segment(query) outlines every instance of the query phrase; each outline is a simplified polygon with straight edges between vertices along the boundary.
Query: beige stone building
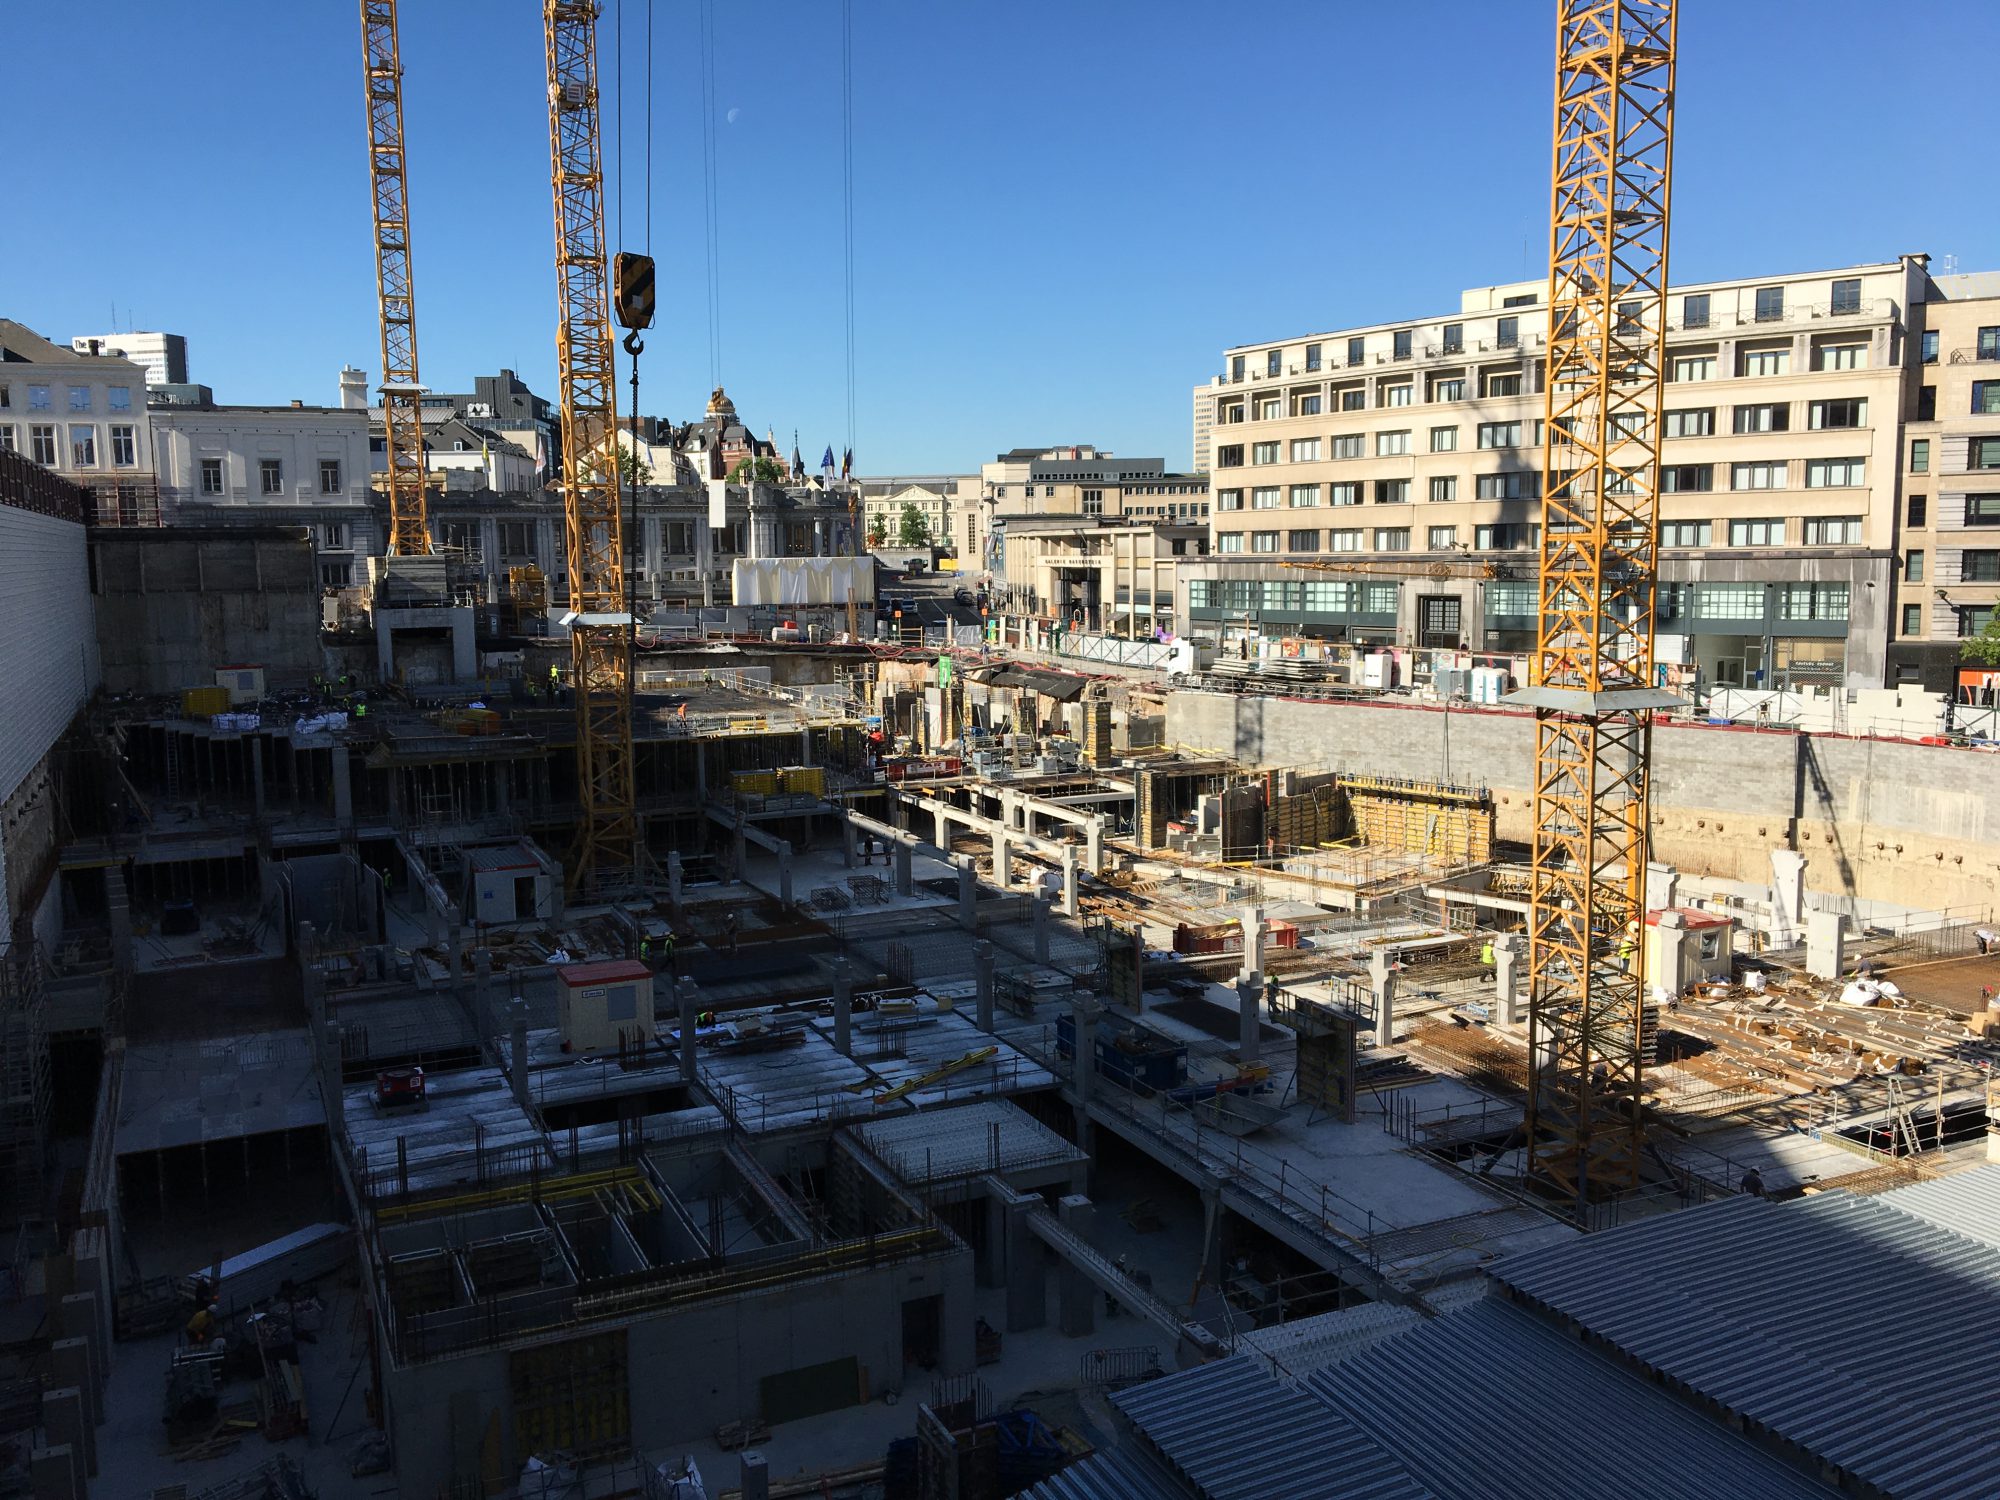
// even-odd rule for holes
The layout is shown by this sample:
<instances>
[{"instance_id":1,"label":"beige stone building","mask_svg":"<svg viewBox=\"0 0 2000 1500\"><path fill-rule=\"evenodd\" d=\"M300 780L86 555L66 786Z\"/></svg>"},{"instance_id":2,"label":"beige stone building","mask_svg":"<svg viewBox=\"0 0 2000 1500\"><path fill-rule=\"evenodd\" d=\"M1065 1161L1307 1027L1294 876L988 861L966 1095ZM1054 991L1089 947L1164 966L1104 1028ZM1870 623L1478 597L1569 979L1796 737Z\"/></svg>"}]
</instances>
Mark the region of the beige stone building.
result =
<instances>
[{"instance_id":1,"label":"beige stone building","mask_svg":"<svg viewBox=\"0 0 2000 1500\"><path fill-rule=\"evenodd\" d=\"M1214 547L1207 565L1183 572L1182 629L1218 640L1279 636L1495 652L1523 651L1533 643L1547 322L1542 281L1469 289L1454 313L1227 349L1222 372L1196 391L1195 444L1211 456ZM1660 656L1702 684L1881 683L1894 582L1900 429L1913 322L1930 282L1921 256L1871 265L1674 287L1669 296L1662 456ZM1351 580L1278 567L1281 560L1369 561L1371 577ZM1446 577L1425 576L1431 563L1492 564L1499 576Z\"/></svg>"},{"instance_id":2,"label":"beige stone building","mask_svg":"<svg viewBox=\"0 0 2000 1500\"><path fill-rule=\"evenodd\" d=\"M1908 417L1902 433L1899 579L1890 658L1892 681L1916 681L1933 690L1946 690L1958 682L1960 640L1982 631L2000 602L2000 272L1936 277L1917 313L1919 325L1906 393Z\"/></svg>"},{"instance_id":3,"label":"beige stone building","mask_svg":"<svg viewBox=\"0 0 2000 1500\"><path fill-rule=\"evenodd\" d=\"M1011 450L982 466L979 482L980 516L976 527L968 525L991 572L1005 569L1004 531L1022 521L1044 517L1081 517L1132 521L1168 527L1201 526L1208 520L1210 500L1207 476L1197 473L1170 473L1159 458L1123 458L1087 444Z\"/></svg>"},{"instance_id":4,"label":"beige stone building","mask_svg":"<svg viewBox=\"0 0 2000 1500\"><path fill-rule=\"evenodd\" d=\"M1001 530L1010 613L1061 622L1068 629L1143 639L1157 626L1172 628L1177 571L1187 560L1200 558L1207 545L1206 529L1194 521L1159 523L1147 520L1078 515L1013 517Z\"/></svg>"}]
</instances>

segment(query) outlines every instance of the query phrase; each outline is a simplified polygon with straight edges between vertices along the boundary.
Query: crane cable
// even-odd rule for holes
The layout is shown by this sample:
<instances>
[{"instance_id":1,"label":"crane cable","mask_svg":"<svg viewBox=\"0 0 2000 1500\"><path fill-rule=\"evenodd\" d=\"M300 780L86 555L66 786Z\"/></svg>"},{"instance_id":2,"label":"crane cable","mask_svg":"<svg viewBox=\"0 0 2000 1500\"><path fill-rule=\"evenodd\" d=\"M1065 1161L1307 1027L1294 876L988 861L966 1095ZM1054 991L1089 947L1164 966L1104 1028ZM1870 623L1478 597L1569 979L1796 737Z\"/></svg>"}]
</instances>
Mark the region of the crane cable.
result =
<instances>
[{"instance_id":1,"label":"crane cable","mask_svg":"<svg viewBox=\"0 0 2000 1500\"><path fill-rule=\"evenodd\" d=\"M720 305L719 235L717 196L717 136L715 124L716 93L713 0L700 0L702 67L704 163L704 204L706 240L709 353L711 385L718 388L721 383L721 328Z\"/></svg>"},{"instance_id":2,"label":"crane cable","mask_svg":"<svg viewBox=\"0 0 2000 1500\"><path fill-rule=\"evenodd\" d=\"M843 0L843 193L844 205L846 398L846 447L848 455L852 454L856 440L855 347L855 284L853 150L853 0Z\"/></svg>"}]
</instances>

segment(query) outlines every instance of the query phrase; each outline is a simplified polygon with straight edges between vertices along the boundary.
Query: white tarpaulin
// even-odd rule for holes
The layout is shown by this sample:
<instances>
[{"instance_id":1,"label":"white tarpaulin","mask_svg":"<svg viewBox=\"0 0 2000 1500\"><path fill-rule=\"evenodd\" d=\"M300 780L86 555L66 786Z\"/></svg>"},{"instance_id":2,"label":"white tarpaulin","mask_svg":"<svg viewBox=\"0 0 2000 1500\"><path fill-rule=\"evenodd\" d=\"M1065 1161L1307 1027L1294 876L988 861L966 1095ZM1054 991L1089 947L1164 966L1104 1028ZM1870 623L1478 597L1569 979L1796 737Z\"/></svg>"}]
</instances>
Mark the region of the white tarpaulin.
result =
<instances>
[{"instance_id":1,"label":"white tarpaulin","mask_svg":"<svg viewBox=\"0 0 2000 1500\"><path fill-rule=\"evenodd\" d=\"M740 606L820 606L843 607L851 600L857 605L873 605L875 564L871 557L815 557L775 559L737 559L733 565L734 603Z\"/></svg>"}]
</instances>

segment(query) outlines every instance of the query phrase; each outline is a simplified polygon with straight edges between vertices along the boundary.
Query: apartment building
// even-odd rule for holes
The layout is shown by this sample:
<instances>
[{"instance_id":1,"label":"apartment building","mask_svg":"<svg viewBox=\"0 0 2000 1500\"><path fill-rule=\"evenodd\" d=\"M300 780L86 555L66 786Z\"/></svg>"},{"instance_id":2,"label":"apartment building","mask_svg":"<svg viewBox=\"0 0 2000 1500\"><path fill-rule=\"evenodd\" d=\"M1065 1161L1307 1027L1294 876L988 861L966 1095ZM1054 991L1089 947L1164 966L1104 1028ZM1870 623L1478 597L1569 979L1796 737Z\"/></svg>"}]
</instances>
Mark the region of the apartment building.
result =
<instances>
[{"instance_id":1,"label":"apartment building","mask_svg":"<svg viewBox=\"0 0 2000 1500\"><path fill-rule=\"evenodd\" d=\"M1040 448L1016 448L981 467L980 498L984 516L986 570L1004 575L1008 565L1004 531L1026 518L1074 516L1172 528L1203 527L1209 516L1209 486L1206 474L1168 472L1161 458L1123 458L1087 444Z\"/></svg>"},{"instance_id":2,"label":"apartment building","mask_svg":"<svg viewBox=\"0 0 2000 1500\"><path fill-rule=\"evenodd\" d=\"M1000 529L1009 612L1061 622L1066 628L1141 639L1173 624L1177 573L1185 560L1200 557L1207 544L1206 530L1196 521L1164 523L1078 515L1014 517Z\"/></svg>"},{"instance_id":3,"label":"apartment building","mask_svg":"<svg viewBox=\"0 0 2000 1500\"><path fill-rule=\"evenodd\" d=\"M1984 630L2000 600L2000 272L1933 277L1918 309L1915 358L1909 366L1901 454L1899 573L1890 657L1891 681L1918 681L1931 690L1948 690L1960 683L1960 641Z\"/></svg>"},{"instance_id":4,"label":"apartment building","mask_svg":"<svg viewBox=\"0 0 2000 1500\"><path fill-rule=\"evenodd\" d=\"M1281 637L1501 653L1527 650L1534 642L1547 327L1542 281L1468 289L1454 314L1227 349L1222 372L1196 391L1211 425L1214 547L1208 564L1183 570L1181 630L1220 641ZM1669 300L1661 489L1660 659L1692 685L1882 682L1893 585L1899 437L1913 308L1929 283L1922 256L1859 267L1673 287ZM1352 578L1284 569L1285 560L1368 564Z\"/></svg>"},{"instance_id":5,"label":"apartment building","mask_svg":"<svg viewBox=\"0 0 2000 1500\"><path fill-rule=\"evenodd\" d=\"M974 482L950 475L920 475L860 479L863 533L869 544L887 552L906 550L902 538L906 507L914 510L924 525L925 540L912 546L937 545L951 550L961 544L955 523L969 504Z\"/></svg>"},{"instance_id":6,"label":"apartment building","mask_svg":"<svg viewBox=\"0 0 2000 1500\"><path fill-rule=\"evenodd\" d=\"M75 353L109 355L138 363L144 368L146 385L186 384L189 380L186 337L182 335L156 331L129 331L122 333L74 336L70 347Z\"/></svg>"},{"instance_id":7,"label":"apartment building","mask_svg":"<svg viewBox=\"0 0 2000 1500\"><path fill-rule=\"evenodd\" d=\"M147 421L146 370L133 359L62 348L17 322L0 318L0 451L16 452L92 492L98 524L158 522L152 441Z\"/></svg>"}]
</instances>

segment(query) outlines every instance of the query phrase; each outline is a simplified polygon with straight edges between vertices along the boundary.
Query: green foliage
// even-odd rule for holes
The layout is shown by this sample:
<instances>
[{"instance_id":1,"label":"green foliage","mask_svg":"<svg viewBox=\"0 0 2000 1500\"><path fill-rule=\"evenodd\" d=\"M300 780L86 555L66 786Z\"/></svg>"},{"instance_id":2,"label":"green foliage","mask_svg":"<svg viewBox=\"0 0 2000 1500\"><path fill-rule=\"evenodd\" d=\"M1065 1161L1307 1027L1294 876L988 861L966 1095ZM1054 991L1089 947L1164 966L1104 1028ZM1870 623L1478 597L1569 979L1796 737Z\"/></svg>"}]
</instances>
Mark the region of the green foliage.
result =
<instances>
[{"instance_id":1,"label":"green foliage","mask_svg":"<svg viewBox=\"0 0 2000 1500\"><path fill-rule=\"evenodd\" d=\"M1961 661L1988 668L2000 667L2000 612L1996 612L1988 621L1980 633L1961 641L1960 652Z\"/></svg>"},{"instance_id":2,"label":"green foliage","mask_svg":"<svg viewBox=\"0 0 2000 1500\"><path fill-rule=\"evenodd\" d=\"M621 484L628 487L650 485L653 481L653 472L651 466L635 450L619 445L617 466Z\"/></svg>"},{"instance_id":3,"label":"green foliage","mask_svg":"<svg viewBox=\"0 0 2000 1500\"><path fill-rule=\"evenodd\" d=\"M770 486L781 486L785 481L785 473L782 465L770 457L759 457L740 460L730 471L727 477L729 483L740 484L758 483Z\"/></svg>"},{"instance_id":4,"label":"green foliage","mask_svg":"<svg viewBox=\"0 0 2000 1500\"><path fill-rule=\"evenodd\" d=\"M930 539L928 523L916 505L906 503L901 514L899 539L900 545L907 547L920 547L929 545Z\"/></svg>"}]
</instances>

